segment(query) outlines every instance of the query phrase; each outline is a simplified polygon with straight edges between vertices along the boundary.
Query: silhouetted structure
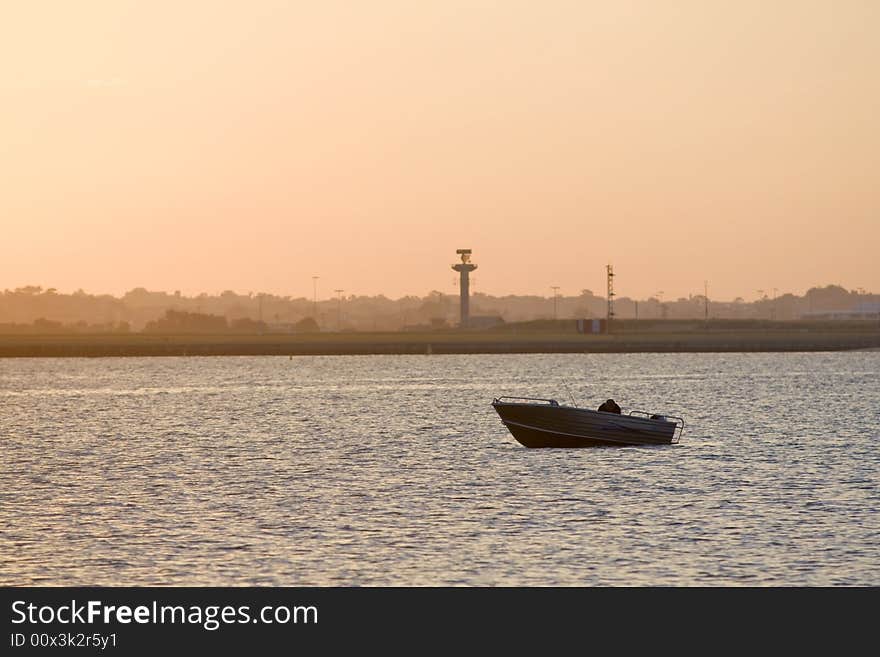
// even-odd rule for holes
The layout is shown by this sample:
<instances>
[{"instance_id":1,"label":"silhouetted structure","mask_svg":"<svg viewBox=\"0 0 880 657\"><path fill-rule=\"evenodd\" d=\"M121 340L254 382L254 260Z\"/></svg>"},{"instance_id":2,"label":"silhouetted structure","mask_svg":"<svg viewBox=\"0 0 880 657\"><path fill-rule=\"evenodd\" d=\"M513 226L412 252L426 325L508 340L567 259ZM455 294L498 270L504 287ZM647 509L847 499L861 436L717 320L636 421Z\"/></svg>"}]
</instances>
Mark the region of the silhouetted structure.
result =
<instances>
[{"instance_id":1,"label":"silhouetted structure","mask_svg":"<svg viewBox=\"0 0 880 657\"><path fill-rule=\"evenodd\" d=\"M459 249L455 252L461 256L461 264L452 265L452 269L460 273L460 328L468 328L469 324L469 273L478 267L470 261L471 249Z\"/></svg>"},{"instance_id":2,"label":"silhouetted structure","mask_svg":"<svg viewBox=\"0 0 880 657\"><path fill-rule=\"evenodd\" d=\"M612 327L612 320L615 314L614 311L614 299L615 295L613 285L614 274L612 265L608 264L606 268L607 272L607 304L606 327L606 332L611 333Z\"/></svg>"}]
</instances>

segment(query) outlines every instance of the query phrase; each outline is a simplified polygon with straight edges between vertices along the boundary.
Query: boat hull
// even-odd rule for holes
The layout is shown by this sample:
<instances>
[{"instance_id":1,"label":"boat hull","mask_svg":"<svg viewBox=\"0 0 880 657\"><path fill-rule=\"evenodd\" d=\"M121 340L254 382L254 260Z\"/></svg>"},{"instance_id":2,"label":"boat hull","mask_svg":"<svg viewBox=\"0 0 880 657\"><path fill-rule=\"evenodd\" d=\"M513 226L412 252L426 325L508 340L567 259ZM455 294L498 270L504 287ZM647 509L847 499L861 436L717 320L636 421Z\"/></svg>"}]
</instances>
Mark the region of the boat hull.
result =
<instances>
[{"instance_id":1,"label":"boat hull","mask_svg":"<svg viewBox=\"0 0 880 657\"><path fill-rule=\"evenodd\" d=\"M672 443L675 434L676 424L665 420L656 420L565 406L542 404L501 402L496 400L493 406L508 430L519 443L530 448L580 448L585 447L659 445Z\"/></svg>"}]
</instances>

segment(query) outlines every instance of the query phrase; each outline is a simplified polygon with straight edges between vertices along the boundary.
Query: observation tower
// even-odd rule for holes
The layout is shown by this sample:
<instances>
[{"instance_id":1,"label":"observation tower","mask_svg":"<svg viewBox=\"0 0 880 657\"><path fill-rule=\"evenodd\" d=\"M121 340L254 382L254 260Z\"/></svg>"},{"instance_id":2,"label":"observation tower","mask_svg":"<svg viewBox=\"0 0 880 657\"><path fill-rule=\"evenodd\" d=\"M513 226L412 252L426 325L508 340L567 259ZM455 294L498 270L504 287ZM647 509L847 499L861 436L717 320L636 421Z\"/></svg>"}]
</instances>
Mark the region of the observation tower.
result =
<instances>
[{"instance_id":1,"label":"observation tower","mask_svg":"<svg viewBox=\"0 0 880 657\"><path fill-rule=\"evenodd\" d=\"M469 261L472 253L471 249L459 249L455 252L461 257L461 263L452 265L452 269L460 273L460 328L468 328L469 324L469 274L478 267Z\"/></svg>"}]
</instances>

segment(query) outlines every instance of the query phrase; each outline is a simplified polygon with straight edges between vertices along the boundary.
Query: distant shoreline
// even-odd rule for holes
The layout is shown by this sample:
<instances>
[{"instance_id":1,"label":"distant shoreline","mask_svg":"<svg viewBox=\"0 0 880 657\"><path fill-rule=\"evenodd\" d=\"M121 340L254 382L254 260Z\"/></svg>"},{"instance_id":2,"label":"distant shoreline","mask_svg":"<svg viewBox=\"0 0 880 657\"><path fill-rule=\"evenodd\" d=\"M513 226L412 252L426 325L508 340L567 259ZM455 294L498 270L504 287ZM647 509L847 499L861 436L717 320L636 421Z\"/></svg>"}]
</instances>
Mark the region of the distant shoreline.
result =
<instances>
[{"instance_id":1,"label":"distant shoreline","mask_svg":"<svg viewBox=\"0 0 880 657\"><path fill-rule=\"evenodd\" d=\"M139 334L59 335L0 335L0 358L29 357L99 357L305 355L446 354L717 352L770 352L859 350L880 348L880 330L872 330L798 331L749 331L745 330L667 333L644 333L616 335L544 334L540 333L516 334L493 332L335 333L289 335L176 335L168 336Z\"/></svg>"}]
</instances>

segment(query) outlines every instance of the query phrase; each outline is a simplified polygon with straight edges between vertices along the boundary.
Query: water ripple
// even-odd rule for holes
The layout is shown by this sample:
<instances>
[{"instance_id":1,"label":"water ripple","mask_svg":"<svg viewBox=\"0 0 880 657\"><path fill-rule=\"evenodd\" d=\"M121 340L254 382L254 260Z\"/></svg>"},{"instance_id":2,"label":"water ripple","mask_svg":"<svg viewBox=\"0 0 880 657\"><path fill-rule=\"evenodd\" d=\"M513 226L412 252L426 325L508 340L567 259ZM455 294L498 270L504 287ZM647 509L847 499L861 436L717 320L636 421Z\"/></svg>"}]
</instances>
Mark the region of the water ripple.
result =
<instances>
[{"instance_id":1,"label":"water ripple","mask_svg":"<svg viewBox=\"0 0 880 657\"><path fill-rule=\"evenodd\" d=\"M816 354L699 354L170 358L0 360L0 434L5 454L0 464L0 585L880 585L880 497L877 441L880 437L880 352ZM680 446L579 450L526 450L511 438L488 403L499 394L567 398L563 377L578 400L592 407L612 396L625 406L685 416L689 425Z\"/></svg>"}]
</instances>

